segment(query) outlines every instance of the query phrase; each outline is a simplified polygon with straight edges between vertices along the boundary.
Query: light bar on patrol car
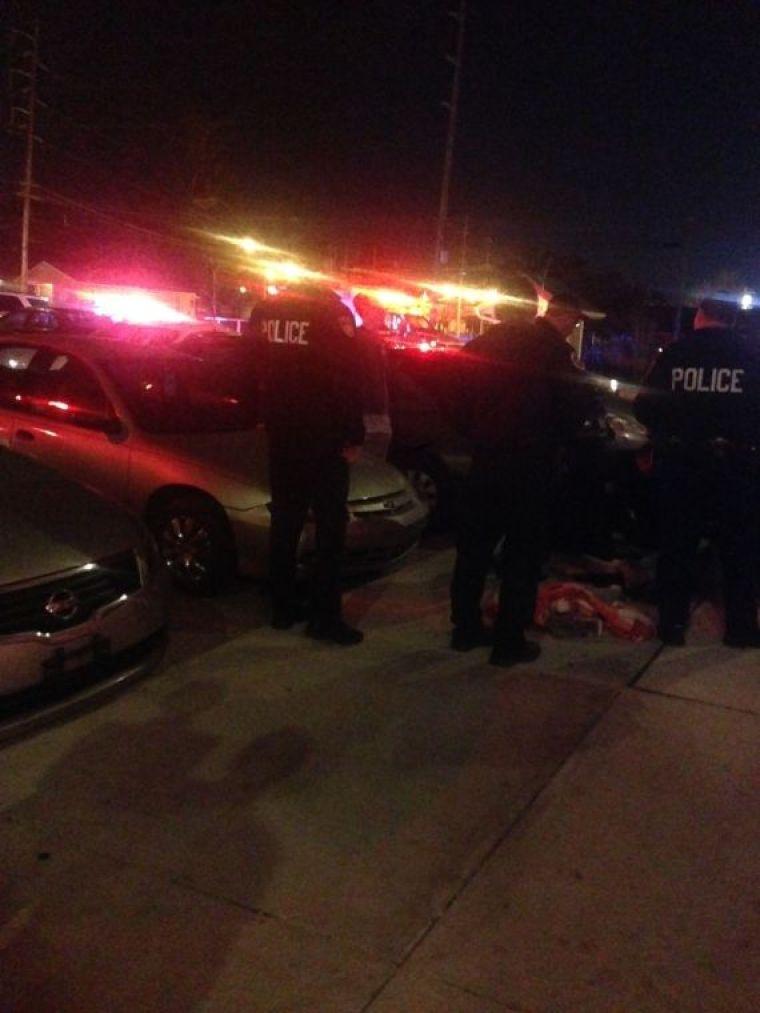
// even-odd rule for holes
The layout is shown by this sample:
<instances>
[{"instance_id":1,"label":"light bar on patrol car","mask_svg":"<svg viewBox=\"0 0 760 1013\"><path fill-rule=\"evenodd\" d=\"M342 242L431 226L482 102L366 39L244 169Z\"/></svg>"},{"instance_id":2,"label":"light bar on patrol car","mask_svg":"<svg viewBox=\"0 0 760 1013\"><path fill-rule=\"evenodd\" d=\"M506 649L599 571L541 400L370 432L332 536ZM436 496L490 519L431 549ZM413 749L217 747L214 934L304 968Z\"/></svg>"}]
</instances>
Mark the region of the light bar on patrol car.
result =
<instances>
[{"instance_id":1,"label":"light bar on patrol car","mask_svg":"<svg viewBox=\"0 0 760 1013\"><path fill-rule=\"evenodd\" d=\"M237 237L220 234L213 234L213 238L236 246L249 257L248 267L263 277L269 285L277 282L316 281L329 281L330 277L322 272L316 271L301 264L295 256L287 251L267 244L248 236Z\"/></svg>"},{"instance_id":2,"label":"light bar on patrol car","mask_svg":"<svg viewBox=\"0 0 760 1013\"><path fill-rule=\"evenodd\" d=\"M269 285L278 282L293 282L306 280L313 281L322 281L326 282L332 280L329 275L305 267L292 260L278 260L262 259L254 262L254 266L263 276Z\"/></svg>"},{"instance_id":3,"label":"light bar on patrol car","mask_svg":"<svg viewBox=\"0 0 760 1013\"><path fill-rule=\"evenodd\" d=\"M288 252L264 243L249 236L231 236L223 234L211 233L211 237L217 240L236 246L244 252L250 255L256 254L261 255L281 254L289 256Z\"/></svg>"},{"instance_id":4,"label":"light bar on patrol car","mask_svg":"<svg viewBox=\"0 0 760 1013\"><path fill-rule=\"evenodd\" d=\"M108 317L115 322L126 322L140 324L151 324L185 322L192 321L192 317L175 309L145 292L127 291L92 290L77 292L78 297L89 306L96 314Z\"/></svg>"},{"instance_id":5,"label":"light bar on patrol car","mask_svg":"<svg viewBox=\"0 0 760 1013\"><path fill-rule=\"evenodd\" d=\"M473 307L477 316L485 320L492 320L489 309L501 304L535 306L535 299L510 294L493 287L480 287L441 281L421 281L399 277L398 281L406 290L386 286L360 285L307 267L293 254L250 237L213 234L213 238L236 246L247 255L247 268L264 279L267 285L303 281L322 282L350 290L354 295L360 292L382 307L393 312L426 315L431 307L431 294L445 301L463 303ZM543 306L539 305L539 315L546 310L547 300Z\"/></svg>"}]
</instances>

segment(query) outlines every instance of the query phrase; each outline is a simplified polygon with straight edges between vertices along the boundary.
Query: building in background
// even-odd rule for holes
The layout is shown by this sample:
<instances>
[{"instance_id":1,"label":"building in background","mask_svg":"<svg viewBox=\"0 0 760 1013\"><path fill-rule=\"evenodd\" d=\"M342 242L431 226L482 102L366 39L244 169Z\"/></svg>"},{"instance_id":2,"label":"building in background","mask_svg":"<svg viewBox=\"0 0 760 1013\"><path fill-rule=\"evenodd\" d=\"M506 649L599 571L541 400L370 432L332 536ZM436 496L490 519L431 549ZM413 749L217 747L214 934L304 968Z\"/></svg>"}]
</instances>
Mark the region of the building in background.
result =
<instances>
[{"instance_id":1,"label":"building in background","mask_svg":"<svg viewBox=\"0 0 760 1013\"><path fill-rule=\"evenodd\" d=\"M119 311L129 307L136 309L143 308L146 316L158 312L158 307L166 307L166 318L183 319L195 319L199 296L193 292L164 289L157 289L99 281L95 282L75 278L46 261L41 261L28 271L28 288L33 294L47 299L51 305L89 309L113 317L119 317Z\"/></svg>"}]
</instances>

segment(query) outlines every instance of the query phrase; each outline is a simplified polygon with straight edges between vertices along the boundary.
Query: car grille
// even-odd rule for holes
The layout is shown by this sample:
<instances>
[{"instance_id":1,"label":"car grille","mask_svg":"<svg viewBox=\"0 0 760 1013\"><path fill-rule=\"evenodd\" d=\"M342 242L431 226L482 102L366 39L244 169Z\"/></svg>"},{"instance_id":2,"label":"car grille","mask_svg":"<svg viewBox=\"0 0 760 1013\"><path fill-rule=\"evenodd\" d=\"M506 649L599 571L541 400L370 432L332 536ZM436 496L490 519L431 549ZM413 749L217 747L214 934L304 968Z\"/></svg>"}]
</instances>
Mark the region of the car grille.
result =
<instances>
[{"instance_id":1,"label":"car grille","mask_svg":"<svg viewBox=\"0 0 760 1013\"><path fill-rule=\"evenodd\" d=\"M414 498L407 492L402 489L395 493L387 495L352 501L348 503L349 512L357 517L374 516L395 517L403 514L414 508L415 504Z\"/></svg>"},{"instance_id":2,"label":"car grille","mask_svg":"<svg viewBox=\"0 0 760 1013\"><path fill-rule=\"evenodd\" d=\"M39 683L11 694L0 694L0 740L5 740L8 732L12 733L15 720L28 711L35 710L42 714L44 709L62 702L68 698L119 677L128 670L138 666L160 650L165 642L166 631L163 627L142 641L90 664L74 669L48 682Z\"/></svg>"},{"instance_id":3,"label":"car grille","mask_svg":"<svg viewBox=\"0 0 760 1013\"><path fill-rule=\"evenodd\" d=\"M383 546L348 546L345 551L342 562L342 570L345 575L368 573L374 570L381 571L398 563L412 550L417 543L423 525L420 523L404 530L404 538L394 539L393 543Z\"/></svg>"},{"instance_id":4,"label":"car grille","mask_svg":"<svg viewBox=\"0 0 760 1013\"><path fill-rule=\"evenodd\" d=\"M137 559L133 551L127 551L34 584L0 592L0 635L33 632L52 633L75 626L85 621L97 610L140 588L140 577Z\"/></svg>"}]
</instances>

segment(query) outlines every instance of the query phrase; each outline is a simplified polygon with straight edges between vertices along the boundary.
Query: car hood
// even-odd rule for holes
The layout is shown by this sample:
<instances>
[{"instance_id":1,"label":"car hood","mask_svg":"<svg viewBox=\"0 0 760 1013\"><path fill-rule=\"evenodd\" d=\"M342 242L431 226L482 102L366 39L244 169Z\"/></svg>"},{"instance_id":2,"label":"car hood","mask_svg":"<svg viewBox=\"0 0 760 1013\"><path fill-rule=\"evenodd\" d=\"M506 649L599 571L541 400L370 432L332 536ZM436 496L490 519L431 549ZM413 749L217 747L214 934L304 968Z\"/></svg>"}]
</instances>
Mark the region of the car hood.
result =
<instances>
[{"instance_id":1,"label":"car hood","mask_svg":"<svg viewBox=\"0 0 760 1013\"><path fill-rule=\"evenodd\" d=\"M152 437L151 441L161 452L187 461L209 470L228 475L239 483L260 488L262 492L262 501L269 500L266 435L262 429L253 430L206 434L171 434ZM365 457L351 466L349 500L354 501L395 494L405 488L405 479L396 469L382 462Z\"/></svg>"},{"instance_id":2,"label":"car hood","mask_svg":"<svg viewBox=\"0 0 760 1013\"><path fill-rule=\"evenodd\" d=\"M407 487L406 479L397 469L381 461L368 457L364 457L351 466L350 473L349 502L356 502L396 494Z\"/></svg>"},{"instance_id":3,"label":"car hood","mask_svg":"<svg viewBox=\"0 0 760 1013\"><path fill-rule=\"evenodd\" d=\"M615 446L620 449L637 451L649 445L649 435L647 429L635 418L630 401L620 397L609 396L602 399L606 424L614 439Z\"/></svg>"},{"instance_id":4,"label":"car hood","mask_svg":"<svg viewBox=\"0 0 760 1013\"><path fill-rule=\"evenodd\" d=\"M136 545L139 537L136 522L119 508L30 459L0 448L0 585L28 580L80 566L117 553Z\"/></svg>"},{"instance_id":5,"label":"car hood","mask_svg":"<svg viewBox=\"0 0 760 1013\"><path fill-rule=\"evenodd\" d=\"M189 462L203 469L224 473L243 483L255 481L265 474L266 450L266 438L262 429L209 433L153 434L150 438L151 446L162 454Z\"/></svg>"}]
</instances>

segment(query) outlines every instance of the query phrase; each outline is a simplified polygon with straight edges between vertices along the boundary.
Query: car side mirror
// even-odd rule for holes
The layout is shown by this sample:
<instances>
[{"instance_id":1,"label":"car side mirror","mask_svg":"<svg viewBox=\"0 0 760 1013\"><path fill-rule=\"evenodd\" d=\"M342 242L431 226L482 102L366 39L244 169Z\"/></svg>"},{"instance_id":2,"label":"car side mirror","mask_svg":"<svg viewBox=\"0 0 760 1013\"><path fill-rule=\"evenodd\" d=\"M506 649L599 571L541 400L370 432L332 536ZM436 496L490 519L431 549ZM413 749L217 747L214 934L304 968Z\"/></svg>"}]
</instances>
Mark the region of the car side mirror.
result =
<instances>
[{"instance_id":1,"label":"car side mirror","mask_svg":"<svg viewBox=\"0 0 760 1013\"><path fill-rule=\"evenodd\" d=\"M112 417L101 420L98 426L99 429L114 442L120 442L126 438L128 434L127 428L122 420L117 417Z\"/></svg>"},{"instance_id":2,"label":"car side mirror","mask_svg":"<svg viewBox=\"0 0 760 1013\"><path fill-rule=\"evenodd\" d=\"M127 436L127 429L122 420L117 417L91 418L84 417L76 420L75 424L82 428L90 429L96 431L101 432L114 442L119 442Z\"/></svg>"}]
</instances>

